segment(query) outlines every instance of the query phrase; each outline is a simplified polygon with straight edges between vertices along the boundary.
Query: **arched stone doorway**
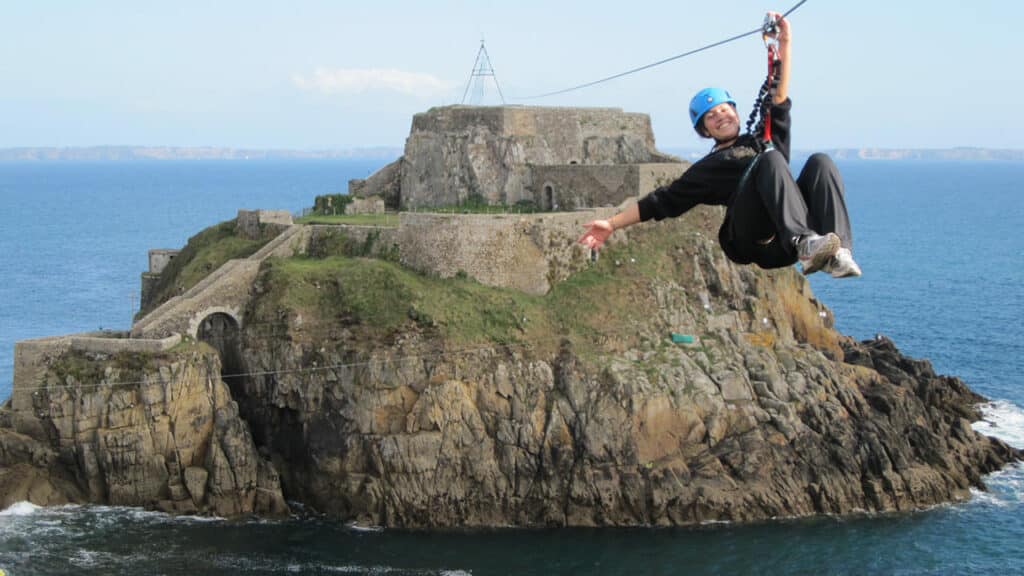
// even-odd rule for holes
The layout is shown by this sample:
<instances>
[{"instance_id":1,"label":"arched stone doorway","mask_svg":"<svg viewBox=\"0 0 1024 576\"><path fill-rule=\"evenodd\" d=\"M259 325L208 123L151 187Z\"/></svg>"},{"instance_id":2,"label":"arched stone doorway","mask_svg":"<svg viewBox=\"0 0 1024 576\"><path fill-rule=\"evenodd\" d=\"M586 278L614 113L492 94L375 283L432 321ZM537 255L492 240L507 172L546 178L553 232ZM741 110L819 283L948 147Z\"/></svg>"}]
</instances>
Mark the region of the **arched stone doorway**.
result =
<instances>
[{"instance_id":1,"label":"arched stone doorway","mask_svg":"<svg viewBox=\"0 0 1024 576\"><path fill-rule=\"evenodd\" d=\"M546 210L556 210L557 206L554 194L554 186L550 183L545 183L543 190L542 208Z\"/></svg>"},{"instance_id":2,"label":"arched stone doorway","mask_svg":"<svg viewBox=\"0 0 1024 576\"><path fill-rule=\"evenodd\" d=\"M222 367L221 372L222 377L228 384L232 384L232 379L239 378L243 371L241 356L240 329L239 325L235 318L228 314L220 312L216 312L205 317L199 324L196 335L198 340L205 342L215 348L220 355Z\"/></svg>"}]
</instances>

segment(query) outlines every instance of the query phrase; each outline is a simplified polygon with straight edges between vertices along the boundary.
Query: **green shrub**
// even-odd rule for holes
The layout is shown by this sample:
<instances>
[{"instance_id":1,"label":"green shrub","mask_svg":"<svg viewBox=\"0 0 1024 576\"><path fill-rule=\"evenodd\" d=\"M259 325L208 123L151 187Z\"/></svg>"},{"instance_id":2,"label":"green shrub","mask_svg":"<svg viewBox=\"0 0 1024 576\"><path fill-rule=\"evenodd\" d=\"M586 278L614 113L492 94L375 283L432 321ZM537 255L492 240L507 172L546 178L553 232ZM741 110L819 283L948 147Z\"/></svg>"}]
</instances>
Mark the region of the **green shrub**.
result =
<instances>
[{"instance_id":1,"label":"green shrub","mask_svg":"<svg viewBox=\"0 0 1024 576\"><path fill-rule=\"evenodd\" d=\"M314 207L314 215L335 215L344 214L348 205L353 201L353 197L347 194L337 193L332 194L322 195L315 196Z\"/></svg>"}]
</instances>

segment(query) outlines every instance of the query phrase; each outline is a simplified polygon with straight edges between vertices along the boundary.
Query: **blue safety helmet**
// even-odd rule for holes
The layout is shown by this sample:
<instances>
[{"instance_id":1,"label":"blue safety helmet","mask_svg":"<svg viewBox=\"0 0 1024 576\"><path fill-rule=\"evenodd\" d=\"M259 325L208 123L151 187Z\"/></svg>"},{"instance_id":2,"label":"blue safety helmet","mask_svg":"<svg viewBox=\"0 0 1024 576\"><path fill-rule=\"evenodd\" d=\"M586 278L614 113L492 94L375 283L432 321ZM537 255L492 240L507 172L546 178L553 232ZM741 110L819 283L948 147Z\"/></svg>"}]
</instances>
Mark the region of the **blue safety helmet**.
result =
<instances>
[{"instance_id":1,"label":"blue safety helmet","mask_svg":"<svg viewBox=\"0 0 1024 576\"><path fill-rule=\"evenodd\" d=\"M700 123L703 116L710 109L723 102L731 104L736 109L736 102L725 89L713 87L709 87L698 92L691 100L689 110L690 116L694 129L700 133Z\"/></svg>"}]
</instances>

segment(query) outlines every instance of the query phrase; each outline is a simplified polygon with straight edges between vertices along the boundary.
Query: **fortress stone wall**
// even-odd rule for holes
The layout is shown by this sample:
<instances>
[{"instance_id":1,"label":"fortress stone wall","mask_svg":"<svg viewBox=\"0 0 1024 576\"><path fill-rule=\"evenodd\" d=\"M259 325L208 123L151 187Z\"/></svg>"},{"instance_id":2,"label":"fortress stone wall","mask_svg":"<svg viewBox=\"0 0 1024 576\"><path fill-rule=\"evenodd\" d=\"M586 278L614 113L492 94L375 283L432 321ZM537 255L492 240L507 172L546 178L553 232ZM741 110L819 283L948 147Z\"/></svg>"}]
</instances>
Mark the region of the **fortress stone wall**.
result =
<instances>
[{"instance_id":1,"label":"fortress stone wall","mask_svg":"<svg viewBox=\"0 0 1024 576\"><path fill-rule=\"evenodd\" d=\"M173 249L151 249L148 253L148 261L149 267L148 272L157 275L161 274L166 267L178 254L181 250Z\"/></svg>"},{"instance_id":2,"label":"fortress stone wall","mask_svg":"<svg viewBox=\"0 0 1024 576\"><path fill-rule=\"evenodd\" d=\"M245 237L255 239L261 237L263 227L270 226L280 230L292 225L293 222L291 213L286 210L249 210L239 209L237 216L237 227L240 233Z\"/></svg>"},{"instance_id":3,"label":"fortress stone wall","mask_svg":"<svg viewBox=\"0 0 1024 576\"><path fill-rule=\"evenodd\" d=\"M598 166L566 165L532 166L532 191L535 204L545 210L575 210L593 207L604 207L618 205L626 198L644 194L679 177L690 164L686 163L653 163L649 164L606 165Z\"/></svg>"},{"instance_id":4,"label":"fortress stone wall","mask_svg":"<svg viewBox=\"0 0 1024 576\"><path fill-rule=\"evenodd\" d=\"M157 288L159 281L164 270L171 261L179 254L180 250L174 249L151 249L148 253L148 261L149 267L147 271L141 274L141 302L144 306L148 303L151 296Z\"/></svg>"},{"instance_id":5,"label":"fortress stone wall","mask_svg":"<svg viewBox=\"0 0 1024 576\"><path fill-rule=\"evenodd\" d=\"M400 258L403 265L421 272L447 278L463 273L486 285L511 288L535 294L545 294L555 284L588 265L590 250L575 242L582 230L584 223L596 217L608 217L614 209L596 211L519 215L456 215L433 213L403 213L398 231Z\"/></svg>"},{"instance_id":6,"label":"fortress stone wall","mask_svg":"<svg viewBox=\"0 0 1024 576\"><path fill-rule=\"evenodd\" d=\"M399 251L398 227L343 225L310 225L305 250L310 256L325 256L338 249L339 241L345 252L349 254L367 257L386 257Z\"/></svg>"},{"instance_id":7,"label":"fortress stone wall","mask_svg":"<svg viewBox=\"0 0 1024 576\"><path fill-rule=\"evenodd\" d=\"M542 167L577 165L583 167L677 163L680 159L656 150L649 117L645 114L629 113L616 108L581 108L502 106L498 107L446 106L415 115L402 158L365 179L350 181L349 192L359 196L381 195L389 207L414 209L458 204L472 198L481 198L489 203L510 205L524 200L536 202L535 196L542 185L535 171ZM601 190L579 189L573 194L585 196L602 196ZM633 188L610 202L616 204L641 190ZM588 168L579 168L581 174Z\"/></svg>"}]
</instances>

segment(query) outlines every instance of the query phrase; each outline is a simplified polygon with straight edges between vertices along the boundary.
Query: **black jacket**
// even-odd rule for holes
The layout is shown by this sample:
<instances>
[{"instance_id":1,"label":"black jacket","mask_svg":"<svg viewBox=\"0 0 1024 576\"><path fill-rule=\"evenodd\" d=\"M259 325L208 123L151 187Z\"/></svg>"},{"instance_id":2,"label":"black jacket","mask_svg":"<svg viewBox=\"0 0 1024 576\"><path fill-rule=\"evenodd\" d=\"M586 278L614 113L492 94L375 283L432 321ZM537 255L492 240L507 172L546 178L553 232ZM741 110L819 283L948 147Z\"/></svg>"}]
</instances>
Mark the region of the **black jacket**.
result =
<instances>
[{"instance_id":1,"label":"black jacket","mask_svg":"<svg viewBox=\"0 0 1024 576\"><path fill-rule=\"evenodd\" d=\"M757 141L752 135L742 135L730 147L712 152L688 168L683 175L667 186L660 187L639 200L638 205L641 222L679 216L699 204L728 205L739 184L745 170L757 153ZM774 147L782 153L788 162L790 155L790 117L791 101L787 100L771 107L772 140Z\"/></svg>"}]
</instances>

